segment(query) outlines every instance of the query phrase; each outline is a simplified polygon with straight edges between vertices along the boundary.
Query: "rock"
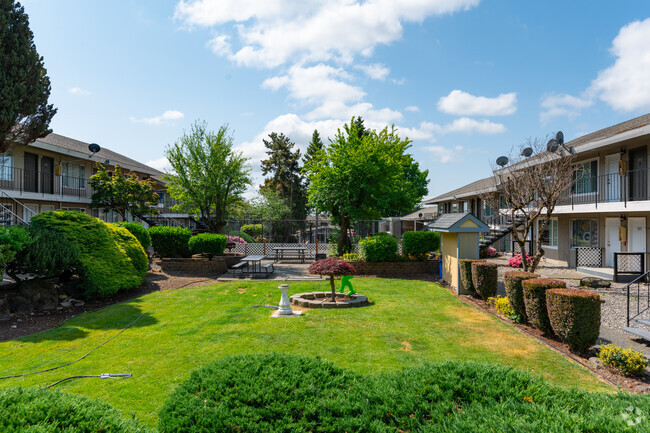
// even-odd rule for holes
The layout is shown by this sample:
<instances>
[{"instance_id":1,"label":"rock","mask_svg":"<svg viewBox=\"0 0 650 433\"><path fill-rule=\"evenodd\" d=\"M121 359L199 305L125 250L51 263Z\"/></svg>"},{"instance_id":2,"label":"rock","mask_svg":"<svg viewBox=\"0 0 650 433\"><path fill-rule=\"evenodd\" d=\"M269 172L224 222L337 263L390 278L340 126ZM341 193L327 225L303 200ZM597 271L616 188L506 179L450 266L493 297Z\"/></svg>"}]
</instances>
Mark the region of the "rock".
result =
<instances>
[{"instance_id":1,"label":"rock","mask_svg":"<svg viewBox=\"0 0 650 433\"><path fill-rule=\"evenodd\" d=\"M602 367L602 361L597 357L590 357L588 360L589 365L593 368L598 369Z\"/></svg>"},{"instance_id":2,"label":"rock","mask_svg":"<svg viewBox=\"0 0 650 433\"><path fill-rule=\"evenodd\" d=\"M66 308L72 306L72 301L69 299L65 300L60 303L60 306Z\"/></svg>"},{"instance_id":3,"label":"rock","mask_svg":"<svg viewBox=\"0 0 650 433\"><path fill-rule=\"evenodd\" d=\"M640 385L635 388L636 392L641 393L650 393L650 385Z\"/></svg>"},{"instance_id":4,"label":"rock","mask_svg":"<svg viewBox=\"0 0 650 433\"><path fill-rule=\"evenodd\" d=\"M68 298L69 297L65 294L60 294L59 297L59 299L64 300Z\"/></svg>"},{"instance_id":5,"label":"rock","mask_svg":"<svg viewBox=\"0 0 650 433\"><path fill-rule=\"evenodd\" d=\"M16 329L17 327L18 326L14 324L12 325L11 326L12 329Z\"/></svg>"},{"instance_id":6,"label":"rock","mask_svg":"<svg viewBox=\"0 0 650 433\"><path fill-rule=\"evenodd\" d=\"M72 304L76 307L82 306L86 303L85 302L81 300L71 299Z\"/></svg>"},{"instance_id":7,"label":"rock","mask_svg":"<svg viewBox=\"0 0 650 433\"><path fill-rule=\"evenodd\" d=\"M33 309L40 310L44 310L56 308L59 300L57 290L47 281L39 278L35 278L30 280L24 281L18 284L17 289L18 293L29 301L32 305Z\"/></svg>"},{"instance_id":8,"label":"rock","mask_svg":"<svg viewBox=\"0 0 650 433\"><path fill-rule=\"evenodd\" d=\"M5 298L0 299L0 321L3 321L10 320L11 315L10 314L10 310L9 305L5 296Z\"/></svg>"},{"instance_id":9,"label":"rock","mask_svg":"<svg viewBox=\"0 0 650 433\"><path fill-rule=\"evenodd\" d=\"M15 293L9 293L6 298L9 308L12 313L21 314L27 314L33 311L32 305L30 301L25 297Z\"/></svg>"},{"instance_id":10,"label":"rock","mask_svg":"<svg viewBox=\"0 0 650 433\"><path fill-rule=\"evenodd\" d=\"M603 288L611 288L611 282L607 280L601 278L595 277L585 277L580 280L580 287Z\"/></svg>"}]
</instances>

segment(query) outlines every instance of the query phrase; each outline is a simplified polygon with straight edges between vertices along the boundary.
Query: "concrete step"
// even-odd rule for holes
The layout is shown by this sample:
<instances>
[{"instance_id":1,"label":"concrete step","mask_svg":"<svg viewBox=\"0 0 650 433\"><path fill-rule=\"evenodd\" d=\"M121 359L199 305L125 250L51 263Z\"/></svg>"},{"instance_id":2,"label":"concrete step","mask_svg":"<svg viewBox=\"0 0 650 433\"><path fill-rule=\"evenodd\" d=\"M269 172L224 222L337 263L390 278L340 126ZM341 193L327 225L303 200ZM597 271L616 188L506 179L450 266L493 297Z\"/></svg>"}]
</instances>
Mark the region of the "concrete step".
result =
<instances>
[{"instance_id":1,"label":"concrete step","mask_svg":"<svg viewBox=\"0 0 650 433\"><path fill-rule=\"evenodd\" d=\"M650 332L639 328L633 327L624 327L623 329L624 331L629 333L646 340L650 342Z\"/></svg>"},{"instance_id":2,"label":"concrete step","mask_svg":"<svg viewBox=\"0 0 650 433\"><path fill-rule=\"evenodd\" d=\"M636 323L637 322L644 325L650 326L650 319L636 319Z\"/></svg>"}]
</instances>

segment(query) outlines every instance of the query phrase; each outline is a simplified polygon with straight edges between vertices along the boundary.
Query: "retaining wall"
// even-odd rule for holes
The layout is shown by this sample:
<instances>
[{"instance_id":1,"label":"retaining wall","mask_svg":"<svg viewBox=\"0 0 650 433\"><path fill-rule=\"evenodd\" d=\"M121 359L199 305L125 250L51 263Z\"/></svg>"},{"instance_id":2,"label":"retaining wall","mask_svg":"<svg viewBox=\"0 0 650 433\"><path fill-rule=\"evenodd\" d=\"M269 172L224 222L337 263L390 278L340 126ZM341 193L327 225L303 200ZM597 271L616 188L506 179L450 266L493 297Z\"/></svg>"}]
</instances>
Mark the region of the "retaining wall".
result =
<instances>
[{"instance_id":1,"label":"retaining wall","mask_svg":"<svg viewBox=\"0 0 650 433\"><path fill-rule=\"evenodd\" d=\"M160 266L165 273L172 275L199 276L219 276L227 272L228 268L240 261L241 257L240 255L237 256L221 256L213 257L211 261L204 257L182 258L174 258L156 259L156 263Z\"/></svg>"}]
</instances>

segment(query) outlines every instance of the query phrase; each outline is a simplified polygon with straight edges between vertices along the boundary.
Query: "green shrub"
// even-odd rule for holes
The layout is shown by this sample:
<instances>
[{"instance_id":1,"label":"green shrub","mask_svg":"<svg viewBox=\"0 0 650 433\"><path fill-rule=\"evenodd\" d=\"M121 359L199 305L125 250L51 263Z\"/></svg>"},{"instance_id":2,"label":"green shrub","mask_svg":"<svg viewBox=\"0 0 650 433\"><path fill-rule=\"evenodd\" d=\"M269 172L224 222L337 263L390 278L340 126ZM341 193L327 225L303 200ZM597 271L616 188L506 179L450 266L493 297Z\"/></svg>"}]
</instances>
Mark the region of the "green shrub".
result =
<instances>
[{"instance_id":1,"label":"green shrub","mask_svg":"<svg viewBox=\"0 0 650 433\"><path fill-rule=\"evenodd\" d=\"M241 226L241 232L245 233L251 237L254 238L260 238L262 235L262 224L247 224Z\"/></svg>"},{"instance_id":2,"label":"green shrub","mask_svg":"<svg viewBox=\"0 0 650 433\"><path fill-rule=\"evenodd\" d=\"M9 388L0 391L0 430L4 433L32 432L37 433L43 432L90 433L102 432L107 433L153 433L150 429L140 424L135 420L123 416L109 405L98 400L93 400L85 397L48 390L39 389Z\"/></svg>"},{"instance_id":3,"label":"green shrub","mask_svg":"<svg viewBox=\"0 0 650 433\"><path fill-rule=\"evenodd\" d=\"M583 354L597 342L600 330L601 318L601 304L599 295L590 291L575 289L551 289L546 291L546 302L549 319L552 328L556 335L573 350Z\"/></svg>"},{"instance_id":4,"label":"green shrub","mask_svg":"<svg viewBox=\"0 0 650 433\"><path fill-rule=\"evenodd\" d=\"M172 258L187 257L191 256L188 245L191 234L189 229L177 227L155 226L149 228L149 232L154 250L156 255L163 258Z\"/></svg>"},{"instance_id":5,"label":"green shrub","mask_svg":"<svg viewBox=\"0 0 650 433\"><path fill-rule=\"evenodd\" d=\"M460 279L463 287L474 295L478 294L477 293L472 280L472 271L471 264L474 262L484 262L480 259L460 259L459 261Z\"/></svg>"},{"instance_id":6,"label":"green shrub","mask_svg":"<svg viewBox=\"0 0 650 433\"><path fill-rule=\"evenodd\" d=\"M522 283L526 315L530 323L545 334L552 334L553 332L548 316L548 312L546 304L546 290L556 288L566 288L565 282L561 280L540 278L523 280Z\"/></svg>"},{"instance_id":7,"label":"green shrub","mask_svg":"<svg viewBox=\"0 0 650 433\"><path fill-rule=\"evenodd\" d=\"M151 238L148 231L143 224L139 223L127 222L119 222L113 224L126 228L129 232L135 236L140 243L142 247L145 251L151 246Z\"/></svg>"},{"instance_id":8,"label":"green shrub","mask_svg":"<svg viewBox=\"0 0 650 433\"><path fill-rule=\"evenodd\" d=\"M221 234L202 233L191 237L189 240L188 244L190 251L194 254L200 254L206 257L210 260L215 256L223 255L226 245L226 236Z\"/></svg>"},{"instance_id":9,"label":"green shrub","mask_svg":"<svg viewBox=\"0 0 650 433\"><path fill-rule=\"evenodd\" d=\"M395 259L398 251L398 245L397 240L394 236L384 233L378 233L368 238L362 239L359 243L359 249L361 255L365 261L374 262L390 261Z\"/></svg>"},{"instance_id":10,"label":"green shrub","mask_svg":"<svg viewBox=\"0 0 650 433\"><path fill-rule=\"evenodd\" d=\"M411 255L417 257L426 257L430 252L438 250L440 247L440 233L427 231L410 231L402 234L402 249L404 255Z\"/></svg>"},{"instance_id":11,"label":"green shrub","mask_svg":"<svg viewBox=\"0 0 650 433\"><path fill-rule=\"evenodd\" d=\"M69 277L74 273L75 267L79 262L80 252L79 247L75 244L68 242L64 234L58 232L40 229L36 226L32 226L26 229L32 240L28 248L24 249L7 268L7 273L17 278L17 274L32 274L44 277L64 276Z\"/></svg>"},{"instance_id":12,"label":"green shrub","mask_svg":"<svg viewBox=\"0 0 650 433\"><path fill-rule=\"evenodd\" d=\"M362 261L363 259L361 255L362 254L354 253L346 253L341 256L342 259L348 262L355 261Z\"/></svg>"},{"instance_id":13,"label":"green shrub","mask_svg":"<svg viewBox=\"0 0 650 433\"><path fill-rule=\"evenodd\" d=\"M24 250L34 241L24 226L12 226L10 227L0 227L0 272L4 273L8 265Z\"/></svg>"},{"instance_id":14,"label":"green shrub","mask_svg":"<svg viewBox=\"0 0 650 433\"><path fill-rule=\"evenodd\" d=\"M36 230L43 231L48 231L62 235L67 242L75 246L79 252L78 262L75 267L81 279L81 285L87 298L96 295L111 295L118 291L139 287L143 282L147 266L146 254L137 240L128 230L110 225L90 216L80 212L71 212L58 211L43 213L32 217L30 225Z\"/></svg>"},{"instance_id":15,"label":"green shrub","mask_svg":"<svg viewBox=\"0 0 650 433\"><path fill-rule=\"evenodd\" d=\"M253 243L256 241L251 236L246 233L242 231L236 230L229 232L229 236L238 237L242 239L247 243Z\"/></svg>"},{"instance_id":16,"label":"green shrub","mask_svg":"<svg viewBox=\"0 0 650 433\"><path fill-rule=\"evenodd\" d=\"M623 349L619 346L614 344L602 344L598 355L604 365L618 372L625 376L644 376L648 364L648 360L644 356L643 352L637 351L631 348Z\"/></svg>"},{"instance_id":17,"label":"green shrub","mask_svg":"<svg viewBox=\"0 0 650 433\"><path fill-rule=\"evenodd\" d=\"M487 299L486 304L489 305L494 306L498 312L509 319L518 323L522 322L521 321L521 315L517 313L511 305L507 297L503 297L498 295L495 297L491 297Z\"/></svg>"},{"instance_id":18,"label":"green shrub","mask_svg":"<svg viewBox=\"0 0 650 433\"><path fill-rule=\"evenodd\" d=\"M498 287L498 267L496 263L478 262L471 263L472 282L476 292L484 300L485 300L496 295Z\"/></svg>"},{"instance_id":19,"label":"green shrub","mask_svg":"<svg viewBox=\"0 0 650 433\"><path fill-rule=\"evenodd\" d=\"M538 277L538 275L534 273L519 271L510 271L504 273L504 283L506 294L511 306L512 306L516 313L520 315L523 322L527 322L528 320L526 313L523 295L522 281Z\"/></svg>"}]
</instances>

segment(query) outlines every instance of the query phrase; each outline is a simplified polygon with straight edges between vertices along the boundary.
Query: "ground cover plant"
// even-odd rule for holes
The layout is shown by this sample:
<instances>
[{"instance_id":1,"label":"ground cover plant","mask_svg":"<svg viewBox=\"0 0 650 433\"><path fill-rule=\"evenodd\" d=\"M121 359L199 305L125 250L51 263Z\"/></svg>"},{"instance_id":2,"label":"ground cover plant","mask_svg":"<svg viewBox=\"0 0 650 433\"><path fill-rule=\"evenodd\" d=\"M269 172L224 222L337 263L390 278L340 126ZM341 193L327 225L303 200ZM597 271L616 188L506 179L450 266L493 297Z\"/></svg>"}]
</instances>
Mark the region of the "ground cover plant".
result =
<instances>
[{"instance_id":1,"label":"ground cover plant","mask_svg":"<svg viewBox=\"0 0 650 433\"><path fill-rule=\"evenodd\" d=\"M288 319L270 319L271 310L261 305L279 303L278 283L273 281L237 281L208 286L157 292L95 312L81 315L52 330L13 341L0 342L0 376L52 367L78 358L116 334L139 317L133 326L83 360L62 369L36 375L0 381L0 387L27 386L44 386L68 376L98 374L108 372L133 374L132 378L121 380L80 379L57 384L57 389L102 400L126 414L131 413L151 427L157 424L159 411L167 397L179 385L188 379L192 371L228 355L281 353L318 357L357 374L368 375L401 370L405 366L416 366L443 361L468 361L494 363L531 371L556 385L575 386L592 391L613 391L611 387L599 381L586 370L482 311L462 303L445 288L430 282L394 279L362 278L354 280L354 289L369 296L374 305L365 308L330 310L309 310L303 317ZM290 294L312 291L329 291L329 281L291 281Z\"/></svg>"},{"instance_id":2,"label":"ground cover plant","mask_svg":"<svg viewBox=\"0 0 650 433\"><path fill-rule=\"evenodd\" d=\"M644 356L643 352L637 351L631 348L624 349L617 345L613 344L602 344L599 353L599 357L605 366L619 372L625 376L643 376L648 365L648 361Z\"/></svg>"}]
</instances>

